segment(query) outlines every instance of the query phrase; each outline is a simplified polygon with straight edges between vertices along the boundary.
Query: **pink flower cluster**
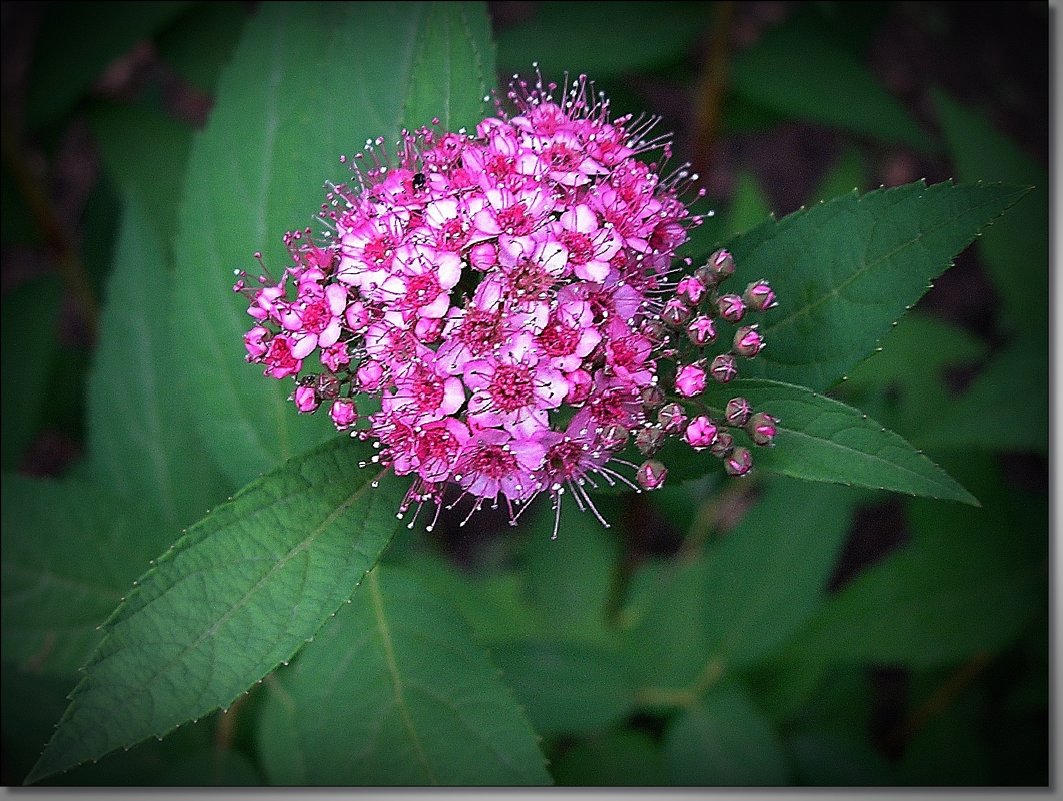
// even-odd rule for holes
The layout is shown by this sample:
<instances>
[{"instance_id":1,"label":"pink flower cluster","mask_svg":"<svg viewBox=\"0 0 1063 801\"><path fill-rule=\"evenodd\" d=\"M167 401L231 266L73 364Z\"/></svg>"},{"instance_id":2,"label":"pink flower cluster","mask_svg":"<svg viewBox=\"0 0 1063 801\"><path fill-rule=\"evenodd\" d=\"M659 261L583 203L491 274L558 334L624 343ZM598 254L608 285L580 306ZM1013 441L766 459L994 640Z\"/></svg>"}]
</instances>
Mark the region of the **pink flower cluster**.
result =
<instances>
[{"instance_id":1,"label":"pink flower cluster","mask_svg":"<svg viewBox=\"0 0 1063 801\"><path fill-rule=\"evenodd\" d=\"M649 138L657 119L610 118L608 100L592 98L592 86L581 76L555 100L556 85L513 83L507 96L518 111L484 119L473 134L426 129L404 134L394 159L377 140L354 158L352 185L332 187L322 217L329 229L323 240L313 240L310 229L285 235L293 261L278 280L249 290L241 278L235 289L247 292L255 325L244 337L249 361L263 365L267 377L297 379L292 399L302 414L326 407L335 427L376 443L375 461L415 478L399 513L431 501L438 512L448 486L473 499L470 515L486 502L507 504L512 521L537 494L548 493L557 511L566 491L597 515L587 489L619 481L635 488L659 488L667 471L659 461L634 464L621 456L627 446L651 457L669 435L680 436L696 449L709 448L733 475L749 471L749 450L734 445L727 426L745 426L753 442L771 443L775 421L748 409L717 421L707 414L687 414L709 380L728 382L736 373L736 356L752 358L764 344L755 326L738 328L730 351L707 361L700 350L717 339L716 321L739 322L746 312L773 306L775 297L765 282L752 283L743 296L718 294L718 285L734 270L732 257L720 250L707 264L676 282L671 266L690 226L702 222L680 199L693 177L683 167L662 178L661 165L637 159L643 153L671 154L666 137ZM676 359L684 348L695 353L671 375L660 360Z\"/></svg>"}]
</instances>

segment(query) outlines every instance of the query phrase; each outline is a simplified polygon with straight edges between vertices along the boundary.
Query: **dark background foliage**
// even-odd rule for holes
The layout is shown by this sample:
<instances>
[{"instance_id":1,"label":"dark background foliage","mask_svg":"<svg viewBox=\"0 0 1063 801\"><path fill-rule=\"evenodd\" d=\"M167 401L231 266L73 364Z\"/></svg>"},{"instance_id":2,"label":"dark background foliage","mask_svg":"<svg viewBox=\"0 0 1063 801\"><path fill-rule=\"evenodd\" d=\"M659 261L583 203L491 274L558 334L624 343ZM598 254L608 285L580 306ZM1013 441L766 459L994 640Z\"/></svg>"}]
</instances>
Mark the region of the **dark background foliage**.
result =
<instances>
[{"instance_id":1,"label":"dark background foliage","mask_svg":"<svg viewBox=\"0 0 1063 801\"><path fill-rule=\"evenodd\" d=\"M919 576L921 559L967 559L966 550L926 556L921 535L951 526L979 542L1012 539L1047 559L1048 452L1047 273L1035 260L1002 283L989 242L963 252L916 308L895 349L872 358L834 391L927 450L985 503L986 514L881 493L853 496L839 525L847 532L830 572L829 592L836 596L862 578L867 618L822 623L821 639L806 631L740 676L774 728L786 740L801 782L1042 785L1048 782L1048 609L1041 576L1029 579L1035 605L1002 637L967 617L962 633L949 626L981 608L966 582L987 579L985 572ZM1046 3L832 2L606 3L490 2L502 77L538 59L547 75L585 71L609 94L617 111L652 109L675 134L677 158L694 163L718 216L710 231L719 238L852 189L951 179L1027 181L1047 169L1049 149L1049 8ZM133 186L156 208L175 209L191 137L210 114L216 78L254 5L245 3L63 4L4 2L3 7L3 468L41 477L75 471L85 443L84 400L102 294L120 216L119 193ZM642 567L715 546L742 527L761 492L705 483L608 501L616 570L602 579L609 612L620 615ZM651 783L663 768L654 750L670 717L647 704L603 734L544 728L555 779L561 783ZM520 558L540 521L526 521L519 532L486 517L475 527L440 526L428 547L471 576L488 575ZM800 674L816 644L831 633L851 641L905 628L906 617L914 621L895 649L870 647ZM17 784L40 749L25 737L19 711L4 711L3 782ZM923 593L956 593L942 629L921 617ZM558 575L556 587L541 588L547 606L584 602L588 590L556 599L581 577ZM1030 218L1034 240L1047 230L1046 208L1030 198L1009 213ZM981 176L980 165L999 163L1003 151L1026 171ZM1025 517L991 512L1018 492L1025 500ZM941 643L972 642L944 659L922 658ZM501 650L502 669L520 677L520 654ZM966 430L945 412L963 401L970 420ZM976 129L997 136L958 143L956 133ZM633 761L641 766L634 776L621 770ZM578 549L563 558L591 559ZM898 592L876 591L876 580Z\"/></svg>"}]
</instances>

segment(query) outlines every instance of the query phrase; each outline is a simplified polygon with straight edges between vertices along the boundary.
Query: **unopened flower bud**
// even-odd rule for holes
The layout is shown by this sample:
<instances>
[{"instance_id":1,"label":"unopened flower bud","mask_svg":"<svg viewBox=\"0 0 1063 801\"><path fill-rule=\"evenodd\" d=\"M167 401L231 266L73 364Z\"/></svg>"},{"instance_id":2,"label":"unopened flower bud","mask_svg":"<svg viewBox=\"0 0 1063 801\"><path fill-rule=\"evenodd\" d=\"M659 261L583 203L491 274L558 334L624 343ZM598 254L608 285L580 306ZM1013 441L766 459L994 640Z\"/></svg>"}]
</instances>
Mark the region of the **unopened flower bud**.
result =
<instances>
[{"instance_id":1,"label":"unopened flower bud","mask_svg":"<svg viewBox=\"0 0 1063 801\"><path fill-rule=\"evenodd\" d=\"M330 417L337 428L342 429L348 428L356 422L358 417L354 401L348 398L339 398L333 402L329 412Z\"/></svg>"},{"instance_id":2,"label":"unopened flower bud","mask_svg":"<svg viewBox=\"0 0 1063 801\"><path fill-rule=\"evenodd\" d=\"M714 277L713 285L717 284L725 280L733 274L735 270L735 265L733 257L727 249L721 249L714 252L705 263L706 271Z\"/></svg>"},{"instance_id":3,"label":"unopened flower bud","mask_svg":"<svg viewBox=\"0 0 1063 801\"><path fill-rule=\"evenodd\" d=\"M696 346L701 347L712 343L716 338L717 334L715 324L711 317L704 316L697 316L688 323L686 330L690 341Z\"/></svg>"},{"instance_id":4,"label":"unopened flower bud","mask_svg":"<svg viewBox=\"0 0 1063 801\"><path fill-rule=\"evenodd\" d=\"M684 301L677 297L668 300L661 313L662 319L669 324L676 327L683 325L691 317L691 309Z\"/></svg>"},{"instance_id":5,"label":"unopened flower bud","mask_svg":"<svg viewBox=\"0 0 1063 801\"><path fill-rule=\"evenodd\" d=\"M696 363L682 366L677 372L675 380L675 391L682 397L695 397L704 390L706 383L706 374L703 367Z\"/></svg>"},{"instance_id":6,"label":"unopened flower bud","mask_svg":"<svg viewBox=\"0 0 1063 801\"><path fill-rule=\"evenodd\" d=\"M640 326L640 332L649 339L654 342L662 342L667 336L668 332L661 320L653 318L647 318Z\"/></svg>"},{"instance_id":7,"label":"unopened flower bud","mask_svg":"<svg viewBox=\"0 0 1063 801\"><path fill-rule=\"evenodd\" d=\"M699 416L692 419L687 426L684 437L687 443L697 450L701 450L712 445L718 435L718 427L708 416Z\"/></svg>"},{"instance_id":8,"label":"unopened flower bud","mask_svg":"<svg viewBox=\"0 0 1063 801\"><path fill-rule=\"evenodd\" d=\"M733 476L742 476L748 474L752 467L753 461L751 452L747 448L740 446L733 448L729 454L724 459L724 466L727 473Z\"/></svg>"},{"instance_id":9,"label":"unopened flower bud","mask_svg":"<svg viewBox=\"0 0 1063 801\"><path fill-rule=\"evenodd\" d=\"M485 271L497 264L497 250L493 243L485 242L481 242L470 248L469 259L471 265L476 269Z\"/></svg>"},{"instance_id":10,"label":"unopened flower bud","mask_svg":"<svg viewBox=\"0 0 1063 801\"><path fill-rule=\"evenodd\" d=\"M654 460L648 460L641 465L637 471L636 477L639 484L643 489L650 490L654 490L660 488L664 483L667 476L667 469L661 462Z\"/></svg>"},{"instance_id":11,"label":"unopened flower bud","mask_svg":"<svg viewBox=\"0 0 1063 801\"><path fill-rule=\"evenodd\" d=\"M761 412L752 415L746 425L746 429L754 443L763 446L772 444L777 432L777 421L771 415Z\"/></svg>"},{"instance_id":12,"label":"unopened flower bud","mask_svg":"<svg viewBox=\"0 0 1063 801\"><path fill-rule=\"evenodd\" d=\"M345 318L347 323L351 330L357 333L363 332L369 326L369 315L365 304L360 301L355 301L348 306L345 312Z\"/></svg>"},{"instance_id":13,"label":"unopened flower bud","mask_svg":"<svg viewBox=\"0 0 1063 801\"><path fill-rule=\"evenodd\" d=\"M717 310L721 317L727 321L733 323L737 323L744 317L746 309L745 304L742 298L735 294L727 294L719 297L716 304Z\"/></svg>"},{"instance_id":14,"label":"unopened flower bud","mask_svg":"<svg viewBox=\"0 0 1063 801\"><path fill-rule=\"evenodd\" d=\"M565 399L567 403L573 406L578 406L585 402L589 396L593 385L593 380L590 374L586 371L582 369L577 369L566 375L566 380L568 384L568 391Z\"/></svg>"},{"instance_id":15,"label":"unopened flower bud","mask_svg":"<svg viewBox=\"0 0 1063 801\"><path fill-rule=\"evenodd\" d=\"M643 387L640 391L640 400L645 409L653 409L662 405L666 399L664 391L657 384L653 384Z\"/></svg>"},{"instance_id":16,"label":"unopened flower bud","mask_svg":"<svg viewBox=\"0 0 1063 801\"><path fill-rule=\"evenodd\" d=\"M326 372L317 377L316 384L316 390L320 398L324 400L332 400L338 397L340 389L340 382L336 375L330 372Z\"/></svg>"},{"instance_id":17,"label":"unopened flower bud","mask_svg":"<svg viewBox=\"0 0 1063 801\"><path fill-rule=\"evenodd\" d=\"M442 331L444 322L442 318L420 318L415 325L415 336L422 342L428 344L435 342L439 337Z\"/></svg>"},{"instance_id":18,"label":"unopened flower bud","mask_svg":"<svg viewBox=\"0 0 1063 801\"><path fill-rule=\"evenodd\" d=\"M710 368L710 373L715 381L722 383L727 383L735 378L738 372L736 359L730 354L720 354L713 359Z\"/></svg>"},{"instance_id":19,"label":"unopened flower bud","mask_svg":"<svg viewBox=\"0 0 1063 801\"><path fill-rule=\"evenodd\" d=\"M363 390L369 392L374 391L380 387L384 371L383 366L380 362L370 359L366 359L360 366L356 373L356 377L359 387Z\"/></svg>"},{"instance_id":20,"label":"unopened flower bud","mask_svg":"<svg viewBox=\"0 0 1063 801\"><path fill-rule=\"evenodd\" d=\"M680 280L676 288L676 295L692 306L696 306L706 290L705 285L694 275L687 275Z\"/></svg>"},{"instance_id":21,"label":"unopened flower bud","mask_svg":"<svg viewBox=\"0 0 1063 801\"><path fill-rule=\"evenodd\" d=\"M683 430L687 418L681 405L673 402L665 405L658 411L658 422L666 434L676 434Z\"/></svg>"},{"instance_id":22,"label":"unopened flower bud","mask_svg":"<svg viewBox=\"0 0 1063 801\"><path fill-rule=\"evenodd\" d=\"M748 284L743 294L743 298L747 306L754 311L762 311L773 308L777 305L777 300L774 291L764 279Z\"/></svg>"},{"instance_id":23,"label":"unopened flower bud","mask_svg":"<svg viewBox=\"0 0 1063 801\"><path fill-rule=\"evenodd\" d=\"M638 450L647 457L651 456L658 451L663 443L666 436L664 431L660 428L654 427L647 427L639 430L635 437L635 444Z\"/></svg>"},{"instance_id":24,"label":"unopened flower bud","mask_svg":"<svg viewBox=\"0 0 1063 801\"><path fill-rule=\"evenodd\" d=\"M744 426L752 413L752 409L751 405L747 399L740 397L730 399L726 406L725 413L725 418L728 424L732 426L739 427Z\"/></svg>"},{"instance_id":25,"label":"unopened flower bud","mask_svg":"<svg viewBox=\"0 0 1063 801\"><path fill-rule=\"evenodd\" d=\"M613 451L621 449L627 442L629 437L629 433L627 429L619 424L614 423L608 425L603 428L599 436L599 442L602 447L607 450Z\"/></svg>"},{"instance_id":26,"label":"unopened flower bud","mask_svg":"<svg viewBox=\"0 0 1063 801\"><path fill-rule=\"evenodd\" d=\"M715 456L722 459L728 455L734 446L734 438L729 432L721 430L717 434L716 438L710 447L710 452Z\"/></svg>"},{"instance_id":27,"label":"unopened flower bud","mask_svg":"<svg viewBox=\"0 0 1063 801\"><path fill-rule=\"evenodd\" d=\"M761 334L756 330L756 326L745 326L738 329L735 333L732 350L737 354L746 358L752 359L763 349L765 342Z\"/></svg>"},{"instance_id":28,"label":"unopened flower bud","mask_svg":"<svg viewBox=\"0 0 1063 801\"><path fill-rule=\"evenodd\" d=\"M303 384L296 387L293 398L297 410L301 413L307 414L316 411L320 404L320 400L315 389L312 385Z\"/></svg>"}]
</instances>

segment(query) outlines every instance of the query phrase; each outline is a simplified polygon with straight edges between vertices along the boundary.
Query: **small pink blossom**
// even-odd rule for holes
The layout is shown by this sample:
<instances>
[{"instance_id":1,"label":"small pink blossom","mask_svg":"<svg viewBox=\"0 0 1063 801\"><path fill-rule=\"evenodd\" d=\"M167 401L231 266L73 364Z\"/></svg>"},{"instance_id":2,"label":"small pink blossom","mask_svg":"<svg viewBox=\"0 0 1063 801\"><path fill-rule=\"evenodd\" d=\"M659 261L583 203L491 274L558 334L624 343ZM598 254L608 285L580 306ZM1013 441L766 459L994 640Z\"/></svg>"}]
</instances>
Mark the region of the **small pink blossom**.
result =
<instances>
[{"instance_id":1,"label":"small pink blossom","mask_svg":"<svg viewBox=\"0 0 1063 801\"><path fill-rule=\"evenodd\" d=\"M676 393L682 397L695 397L705 390L706 382L706 373L703 367L697 364L688 364L681 367L677 372L675 383Z\"/></svg>"}]
</instances>

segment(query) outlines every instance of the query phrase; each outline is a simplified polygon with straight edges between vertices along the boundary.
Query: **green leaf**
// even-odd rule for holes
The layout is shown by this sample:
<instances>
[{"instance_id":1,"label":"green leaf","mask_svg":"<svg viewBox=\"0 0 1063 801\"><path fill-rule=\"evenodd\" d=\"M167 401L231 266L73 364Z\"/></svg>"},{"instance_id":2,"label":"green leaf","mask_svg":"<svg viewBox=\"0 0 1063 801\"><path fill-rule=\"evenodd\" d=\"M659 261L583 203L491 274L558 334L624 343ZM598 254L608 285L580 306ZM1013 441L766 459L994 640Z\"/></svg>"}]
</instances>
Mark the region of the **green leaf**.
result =
<instances>
[{"instance_id":1,"label":"green leaf","mask_svg":"<svg viewBox=\"0 0 1063 801\"><path fill-rule=\"evenodd\" d=\"M100 151L102 166L115 186L124 194L135 192L141 198L160 240L166 246L160 249L160 255L166 257L165 262L159 265L160 272L165 272L169 259L169 245L176 230L178 202L181 195L183 178L192 140L192 128L168 116L163 108L146 105L120 105L97 103L91 105L88 115L93 134Z\"/></svg>"},{"instance_id":2,"label":"green leaf","mask_svg":"<svg viewBox=\"0 0 1063 801\"><path fill-rule=\"evenodd\" d=\"M807 388L759 379L739 379L725 386L711 385L704 396L716 414L720 416L728 398L744 396L756 410L767 412L777 419L777 436L773 447L755 449L754 464L760 469L809 481L820 481L887 490L978 505L978 501L944 471L895 433L888 431L859 411Z\"/></svg>"},{"instance_id":3,"label":"green leaf","mask_svg":"<svg viewBox=\"0 0 1063 801\"><path fill-rule=\"evenodd\" d=\"M82 666L101 638L99 627L157 553L172 540L174 530L134 504L116 500L96 486L82 482L33 479L5 473L2 486L2 560L2 648L4 661L16 663L28 672L71 677Z\"/></svg>"},{"instance_id":4,"label":"green leaf","mask_svg":"<svg viewBox=\"0 0 1063 801\"><path fill-rule=\"evenodd\" d=\"M4 469L14 469L18 467L44 422L43 411L49 379L59 354L58 327L62 288L56 277L45 277L24 284L4 297L2 319L2 402L2 465Z\"/></svg>"},{"instance_id":5,"label":"green leaf","mask_svg":"<svg viewBox=\"0 0 1063 801\"><path fill-rule=\"evenodd\" d=\"M743 172L738 175L737 184L731 206L728 211L724 225L724 230L729 235L747 230L765 221L771 214L771 209L768 200L761 189L756 179L752 174Z\"/></svg>"},{"instance_id":6,"label":"green leaf","mask_svg":"<svg viewBox=\"0 0 1063 801\"><path fill-rule=\"evenodd\" d=\"M665 784L665 777L660 749L651 737L644 732L623 729L607 732L580 742L568 750L557 760L553 772L557 785L602 786L659 786Z\"/></svg>"},{"instance_id":7,"label":"green leaf","mask_svg":"<svg viewBox=\"0 0 1063 801\"><path fill-rule=\"evenodd\" d=\"M297 662L270 680L270 692L259 723L257 738L269 779L277 784L456 785L491 784L506 785L550 783L533 731L486 655L471 640L467 625L444 603L424 590L410 573L401 569L380 567L369 574L366 586L302 652Z\"/></svg>"},{"instance_id":8,"label":"green leaf","mask_svg":"<svg viewBox=\"0 0 1063 801\"><path fill-rule=\"evenodd\" d=\"M985 498L986 506L982 510L911 501L914 542L863 572L825 605L795 643L791 651L821 662L872 662L913 666L931 666L954 663L976 653L1006 647L1036 618L1046 602L1047 556L1042 537L1047 530L1044 504L1010 489ZM1030 541L1030 533L1040 534L1040 541Z\"/></svg>"},{"instance_id":9,"label":"green leaf","mask_svg":"<svg viewBox=\"0 0 1063 801\"><path fill-rule=\"evenodd\" d=\"M1049 445L1049 367L1048 342L1043 332L1021 336L994 356L959 400L941 414L925 420L917 440L926 447L936 448L1047 452Z\"/></svg>"},{"instance_id":10,"label":"green leaf","mask_svg":"<svg viewBox=\"0 0 1063 801\"><path fill-rule=\"evenodd\" d=\"M768 722L737 685L725 685L714 690L700 703L685 710L670 725L664 735L664 759L670 784L717 786L767 786L788 784L790 773L781 743Z\"/></svg>"},{"instance_id":11,"label":"green leaf","mask_svg":"<svg viewBox=\"0 0 1063 801\"><path fill-rule=\"evenodd\" d=\"M30 72L26 114L29 128L37 128L56 120L72 108L111 61L123 55L136 43L153 35L175 19L189 4L185 2L166 2L155 0L131 5L121 2L98 2L89 4L73 2L54 3L49 6L39 33Z\"/></svg>"},{"instance_id":12,"label":"green leaf","mask_svg":"<svg viewBox=\"0 0 1063 801\"><path fill-rule=\"evenodd\" d=\"M640 681L659 686L689 685L707 665L715 663L717 673L757 661L794 634L810 618L822 596L846 534L855 493L840 487L813 485L777 478L767 481L766 492L719 545L697 563L649 586L654 601L626 637L632 663L640 666Z\"/></svg>"},{"instance_id":13,"label":"green leaf","mask_svg":"<svg viewBox=\"0 0 1063 801\"><path fill-rule=\"evenodd\" d=\"M174 347L165 315L170 289L165 253L138 197L130 194L120 228L113 272L108 283L106 305L100 324L99 344L88 386L88 444L96 478L118 496L150 504L162 520L178 526L204 515L209 506L223 497L228 485L203 452L202 442L190 416L190 396L173 377Z\"/></svg>"},{"instance_id":14,"label":"green leaf","mask_svg":"<svg viewBox=\"0 0 1063 801\"><path fill-rule=\"evenodd\" d=\"M849 372L847 380L831 392L841 400L868 413L921 448L927 447L927 435L933 436L943 416L951 414L956 401L947 381L946 369L971 366L984 359L988 346L962 328L939 318L915 312L904 316L882 342L880 350Z\"/></svg>"},{"instance_id":15,"label":"green leaf","mask_svg":"<svg viewBox=\"0 0 1063 801\"><path fill-rule=\"evenodd\" d=\"M172 66L184 79L205 93L214 93L223 68L230 58L249 15L249 6L236 0L216 0L206 3L198 3L159 36L157 43L160 57Z\"/></svg>"},{"instance_id":16,"label":"green leaf","mask_svg":"<svg viewBox=\"0 0 1063 801\"><path fill-rule=\"evenodd\" d=\"M105 634L50 744L28 780L33 781L154 735L161 736L180 724L226 706L283 660L288 660L350 595L378 559L393 535L401 482L391 479L378 484L358 464L371 450L344 437L292 461L274 473L255 481L190 529L139 581L139 585L106 622Z\"/></svg>"},{"instance_id":17,"label":"green leaf","mask_svg":"<svg viewBox=\"0 0 1063 801\"><path fill-rule=\"evenodd\" d=\"M708 21L707 4L683 2L643 2L594 3L540 2L533 9L534 15L531 19L500 28L498 36L498 57L500 69L505 73L519 72L526 75L537 62L544 72L544 79L561 84L565 70L573 77L583 72L593 79L645 70L682 59L701 32L701 25Z\"/></svg>"},{"instance_id":18,"label":"green leaf","mask_svg":"<svg viewBox=\"0 0 1063 801\"><path fill-rule=\"evenodd\" d=\"M876 191L859 197L854 193L762 225L729 243L738 265L733 283L739 287L762 277L770 280L779 297L779 306L761 315L760 329L768 344L763 353L741 368L746 376L772 378L822 391L832 386L874 349L893 323L927 291L928 283L948 267L952 258L970 243L977 233L1020 199L1027 189L996 185L953 185L945 182L930 187L920 182Z\"/></svg>"},{"instance_id":19,"label":"green leaf","mask_svg":"<svg viewBox=\"0 0 1063 801\"><path fill-rule=\"evenodd\" d=\"M600 729L618 723L636 708L636 677L627 657L617 649L602 645L529 639L523 642L500 643L492 646L492 656L524 707L536 731L544 735Z\"/></svg>"},{"instance_id":20,"label":"green leaf","mask_svg":"<svg viewBox=\"0 0 1063 801\"><path fill-rule=\"evenodd\" d=\"M178 759L172 760L154 783L160 786L171 787L202 786L225 787L242 787L257 786L265 784L263 777L250 759L242 753L230 750L218 751L216 747L204 747L182 755Z\"/></svg>"},{"instance_id":21,"label":"green leaf","mask_svg":"<svg viewBox=\"0 0 1063 801\"><path fill-rule=\"evenodd\" d=\"M905 110L901 103L888 93L860 60L814 26L790 22L767 33L761 41L735 56L731 77L733 91L752 103L786 116L837 127L883 142L906 145L925 151L931 149L931 140Z\"/></svg>"},{"instance_id":22,"label":"green leaf","mask_svg":"<svg viewBox=\"0 0 1063 801\"><path fill-rule=\"evenodd\" d=\"M1048 277L1049 213L1049 180L1047 171L991 126L986 117L959 104L940 91L934 91L932 95L942 127L942 132L959 178L964 181L1001 181L1035 187L1029 196L1023 199L1016 212L992 227L979 241L980 254L1003 301L1004 323L1007 328L1038 328L1047 324L1050 296Z\"/></svg>"},{"instance_id":23,"label":"green leaf","mask_svg":"<svg viewBox=\"0 0 1063 801\"><path fill-rule=\"evenodd\" d=\"M792 751L798 774L804 784L815 786L888 786L896 784L895 774L887 760L864 741L823 732L804 732L790 738L789 744Z\"/></svg>"},{"instance_id":24,"label":"green leaf","mask_svg":"<svg viewBox=\"0 0 1063 801\"><path fill-rule=\"evenodd\" d=\"M286 401L293 385L263 377L261 369L245 364L242 337L253 321L246 314L246 300L229 291L234 267L255 268L252 253L262 251L266 264L278 271L289 259L281 244L283 232L308 225L323 201L325 180L342 181L347 170L339 165L339 155L360 149L368 138L394 138L405 121L428 124L435 115L455 125L475 125L478 119L460 119L487 93L493 73L490 42L473 38L485 34L482 5L440 9L413 2L399 5L299 4L264 4L250 22L219 84L216 106L206 129L193 143L176 245L177 287L174 321L175 338L183 346L178 361L197 403L195 409L209 448L234 482L239 485L334 434L326 415L299 416ZM429 98L418 88L424 80L437 91ZM447 40L433 27L447 19ZM446 86L442 70L456 82Z\"/></svg>"}]
</instances>

